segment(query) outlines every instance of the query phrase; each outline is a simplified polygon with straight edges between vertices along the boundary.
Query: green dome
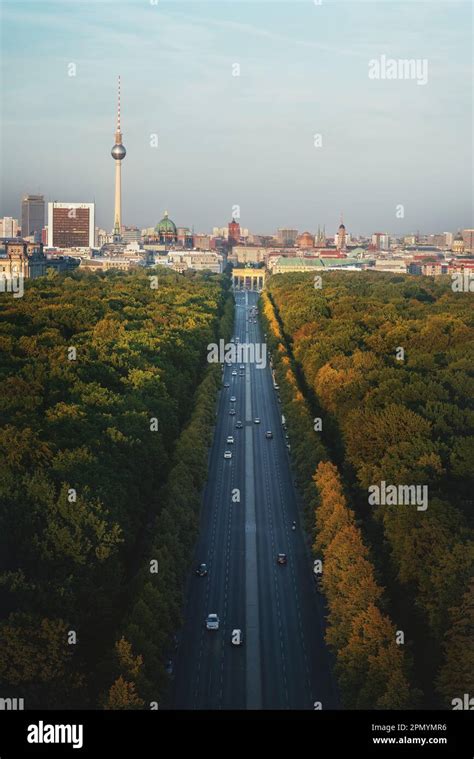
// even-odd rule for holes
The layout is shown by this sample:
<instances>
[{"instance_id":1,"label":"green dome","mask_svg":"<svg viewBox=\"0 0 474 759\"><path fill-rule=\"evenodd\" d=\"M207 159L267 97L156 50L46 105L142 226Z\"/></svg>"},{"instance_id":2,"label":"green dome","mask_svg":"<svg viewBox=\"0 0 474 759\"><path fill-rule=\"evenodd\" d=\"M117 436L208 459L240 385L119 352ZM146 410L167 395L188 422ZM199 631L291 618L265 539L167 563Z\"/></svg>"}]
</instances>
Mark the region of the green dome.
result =
<instances>
[{"instance_id":1,"label":"green dome","mask_svg":"<svg viewBox=\"0 0 474 759\"><path fill-rule=\"evenodd\" d=\"M177 230L176 226L173 221L169 218L168 213L169 212L165 211L164 216L160 222L159 222L155 228L155 231L160 234L168 234L175 235L177 234Z\"/></svg>"}]
</instances>

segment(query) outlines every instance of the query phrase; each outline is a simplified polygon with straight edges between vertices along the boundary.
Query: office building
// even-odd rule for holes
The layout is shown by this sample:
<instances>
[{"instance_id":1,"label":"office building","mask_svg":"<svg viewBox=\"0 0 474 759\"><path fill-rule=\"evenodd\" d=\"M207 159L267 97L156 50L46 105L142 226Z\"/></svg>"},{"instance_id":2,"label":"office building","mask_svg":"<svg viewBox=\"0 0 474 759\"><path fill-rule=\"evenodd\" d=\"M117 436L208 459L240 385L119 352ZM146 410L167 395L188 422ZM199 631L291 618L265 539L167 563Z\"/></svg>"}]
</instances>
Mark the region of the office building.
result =
<instances>
[{"instance_id":1,"label":"office building","mask_svg":"<svg viewBox=\"0 0 474 759\"><path fill-rule=\"evenodd\" d=\"M41 239L41 234L44 226L45 208L44 195L26 195L22 198L21 211L21 233L23 238L25 238L33 236L38 243Z\"/></svg>"},{"instance_id":2,"label":"office building","mask_svg":"<svg viewBox=\"0 0 474 759\"><path fill-rule=\"evenodd\" d=\"M93 203L75 203L49 202L48 207L48 247L55 247L63 249L72 248L93 248L95 242L94 238L95 224L95 207Z\"/></svg>"}]
</instances>

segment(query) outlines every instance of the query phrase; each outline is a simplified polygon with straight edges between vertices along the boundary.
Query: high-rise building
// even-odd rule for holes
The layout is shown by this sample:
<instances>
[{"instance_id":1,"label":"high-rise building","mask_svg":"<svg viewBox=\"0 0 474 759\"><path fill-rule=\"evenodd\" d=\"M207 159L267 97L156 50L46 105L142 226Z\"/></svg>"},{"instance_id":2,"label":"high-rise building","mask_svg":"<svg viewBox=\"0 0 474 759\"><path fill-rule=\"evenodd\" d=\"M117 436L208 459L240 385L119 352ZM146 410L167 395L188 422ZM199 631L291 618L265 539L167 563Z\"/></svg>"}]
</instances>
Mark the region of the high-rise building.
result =
<instances>
[{"instance_id":1,"label":"high-rise building","mask_svg":"<svg viewBox=\"0 0 474 759\"><path fill-rule=\"evenodd\" d=\"M378 250L389 250L390 244L390 239L388 234L384 233L377 232L372 235L372 245Z\"/></svg>"},{"instance_id":2,"label":"high-rise building","mask_svg":"<svg viewBox=\"0 0 474 759\"><path fill-rule=\"evenodd\" d=\"M71 248L94 248L95 226L95 207L93 203L73 203L51 202L48 205L48 247Z\"/></svg>"},{"instance_id":3,"label":"high-rise building","mask_svg":"<svg viewBox=\"0 0 474 759\"><path fill-rule=\"evenodd\" d=\"M277 237L279 242L284 246L290 246L294 245L298 236L298 230L290 228L279 228L277 232Z\"/></svg>"},{"instance_id":4,"label":"high-rise building","mask_svg":"<svg viewBox=\"0 0 474 759\"><path fill-rule=\"evenodd\" d=\"M26 195L22 197L21 212L21 233L23 238L27 238L33 236L36 242L41 241L41 234L44 226L45 206L44 195Z\"/></svg>"},{"instance_id":5,"label":"high-rise building","mask_svg":"<svg viewBox=\"0 0 474 759\"><path fill-rule=\"evenodd\" d=\"M0 237L7 238L13 238L18 236L19 230L19 225L18 220L11 217L3 217L3 219L0 219Z\"/></svg>"},{"instance_id":6,"label":"high-rise building","mask_svg":"<svg viewBox=\"0 0 474 759\"><path fill-rule=\"evenodd\" d=\"M464 248L466 252L474 253L474 229L464 229L462 235L463 233Z\"/></svg>"},{"instance_id":7,"label":"high-rise building","mask_svg":"<svg viewBox=\"0 0 474 759\"><path fill-rule=\"evenodd\" d=\"M114 216L114 221L113 230L115 243L121 240L122 224L121 191L121 163L126 154L126 150L122 142L121 124L120 75L118 81L118 95L117 118L117 125L115 135L115 143L111 151L111 154L115 161L115 193Z\"/></svg>"}]
</instances>

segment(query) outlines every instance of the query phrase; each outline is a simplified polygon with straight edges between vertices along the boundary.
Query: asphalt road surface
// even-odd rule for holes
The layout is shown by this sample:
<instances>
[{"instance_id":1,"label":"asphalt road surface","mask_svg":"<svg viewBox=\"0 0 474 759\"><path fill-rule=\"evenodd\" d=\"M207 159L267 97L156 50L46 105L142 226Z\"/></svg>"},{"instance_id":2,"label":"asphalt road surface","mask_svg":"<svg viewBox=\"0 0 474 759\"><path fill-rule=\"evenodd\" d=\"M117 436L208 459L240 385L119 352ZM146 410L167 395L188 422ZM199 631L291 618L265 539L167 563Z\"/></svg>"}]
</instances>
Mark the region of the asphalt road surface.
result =
<instances>
[{"instance_id":1,"label":"asphalt road surface","mask_svg":"<svg viewBox=\"0 0 474 759\"><path fill-rule=\"evenodd\" d=\"M231 387L221 389L201 520L200 536L196 549L193 573L190 577L184 624L176 656L173 707L177 709L315 709L314 702L320 702L324 710L338 708L329 655L322 638L323 602L317 592L300 525L280 409L267 357L267 368L257 368L256 363L246 363L244 371L239 369L240 363L225 366L223 378ZM258 293L236 291L235 336L243 343L264 344L257 316L250 316L250 309L257 305ZM220 623L218 630L206 630L205 621L208 613L217 613ZM231 637L233 629L242 629L244 645L232 646ZM206 563L209 571L206 577L196 577L194 570L200 563ZM287 554L287 564L282 566L276 562L278 552ZM232 452L232 459L224 459L226 449ZM227 435L234 435L234 444L227 443ZM273 431L272 440L265 437L266 430ZM292 521L296 519L297 529L292 531ZM244 428L235 428L239 419Z\"/></svg>"}]
</instances>

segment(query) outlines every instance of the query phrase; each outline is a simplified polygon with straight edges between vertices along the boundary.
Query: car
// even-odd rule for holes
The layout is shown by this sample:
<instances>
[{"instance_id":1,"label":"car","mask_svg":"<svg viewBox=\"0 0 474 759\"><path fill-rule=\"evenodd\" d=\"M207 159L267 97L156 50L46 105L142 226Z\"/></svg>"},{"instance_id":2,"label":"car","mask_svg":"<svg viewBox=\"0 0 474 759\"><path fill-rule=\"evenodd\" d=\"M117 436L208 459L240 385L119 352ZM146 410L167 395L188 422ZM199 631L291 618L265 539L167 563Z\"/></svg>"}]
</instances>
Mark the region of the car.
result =
<instances>
[{"instance_id":1,"label":"car","mask_svg":"<svg viewBox=\"0 0 474 759\"><path fill-rule=\"evenodd\" d=\"M232 371L232 376L237 376L237 371L235 370Z\"/></svg>"},{"instance_id":2,"label":"car","mask_svg":"<svg viewBox=\"0 0 474 759\"><path fill-rule=\"evenodd\" d=\"M230 341L232 343L236 342L235 341L234 337L232 337Z\"/></svg>"},{"instance_id":3,"label":"car","mask_svg":"<svg viewBox=\"0 0 474 759\"><path fill-rule=\"evenodd\" d=\"M243 424L242 421L238 420L235 425L237 429L241 429L243 428Z\"/></svg>"},{"instance_id":4,"label":"car","mask_svg":"<svg viewBox=\"0 0 474 759\"><path fill-rule=\"evenodd\" d=\"M255 424L260 424L261 422L260 418L255 418L254 421Z\"/></svg>"},{"instance_id":5,"label":"car","mask_svg":"<svg viewBox=\"0 0 474 759\"><path fill-rule=\"evenodd\" d=\"M240 342L240 338L238 337L236 337L235 340L236 343Z\"/></svg>"},{"instance_id":6,"label":"car","mask_svg":"<svg viewBox=\"0 0 474 759\"><path fill-rule=\"evenodd\" d=\"M281 553L277 554L277 564L282 565L286 565L287 563L287 555L284 553Z\"/></svg>"},{"instance_id":7,"label":"car","mask_svg":"<svg viewBox=\"0 0 474 759\"><path fill-rule=\"evenodd\" d=\"M241 646L243 643L243 634L241 629L236 628L232 630L231 637L231 644L234 646Z\"/></svg>"},{"instance_id":8,"label":"car","mask_svg":"<svg viewBox=\"0 0 474 759\"><path fill-rule=\"evenodd\" d=\"M231 385L227 382L225 383L224 383L223 387L225 388L229 388L230 386Z\"/></svg>"},{"instance_id":9,"label":"car","mask_svg":"<svg viewBox=\"0 0 474 759\"><path fill-rule=\"evenodd\" d=\"M229 411L229 415L235 415L236 413L235 409L233 408L232 407Z\"/></svg>"},{"instance_id":10,"label":"car","mask_svg":"<svg viewBox=\"0 0 474 759\"><path fill-rule=\"evenodd\" d=\"M209 613L206 619L206 629L211 630L218 630L219 628L219 618L217 614L215 613Z\"/></svg>"},{"instance_id":11,"label":"car","mask_svg":"<svg viewBox=\"0 0 474 759\"><path fill-rule=\"evenodd\" d=\"M272 431L268 430L267 430L265 434L265 436L267 439L271 439L273 438L273 434Z\"/></svg>"},{"instance_id":12,"label":"car","mask_svg":"<svg viewBox=\"0 0 474 759\"><path fill-rule=\"evenodd\" d=\"M234 442L234 437L232 435L228 435L230 436L227 436L227 444L233 444Z\"/></svg>"},{"instance_id":13,"label":"car","mask_svg":"<svg viewBox=\"0 0 474 759\"><path fill-rule=\"evenodd\" d=\"M232 452L230 450L226 450L224 453L224 458L227 459L231 459L232 457Z\"/></svg>"},{"instance_id":14,"label":"car","mask_svg":"<svg viewBox=\"0 0 474 759\"><path fill-rule=\"evenodd\" d=\"M166 665L165 670L169 677L173 677L174 671L174 667L173 662L172 660L168 660Z\"/></svg>"},{"instance_id":15,"label":"car","mask_svg":"<svg viewBox=\"0 0 474 759\"><path fill-rule=\"evenodd\" d=\"M239 367L240 370L245 370L245 365L241 364Z\"/></svg>"},{"instance_id":16,"label":"car","mask_svg":"<svg viewBox=\"0 0 474 759\"><path fill-rule=\"evenodd\" d=\"M279 390L279 386L278 384L274 384L274 388L275 390Z\"/></svg>"},{"instance_id":17,"label":"car","mask_svg":"<svg viewBox=\"0 0 474 759\"><path fill-rule=\"evenodd\" d=\"M231 396L230 398L230 402L236 402L236 398L235 396Z\"/></svg>"},{"instance_id":18,"label":"car","mask_svg":"<svg viewBox=\"0 0 474 759\"><path fill-rule=\"evenodd\" d=\"M208 573L207 565L204 563L202 563L196 568L195 573L197 576L202 577L206 576Z\"/></svg>"},{"instance_id":19,"label":"car","mask_svg":"<svg viewBox=\"0 0 474 759\"><path fill-rule=\"evenodd\" d=\"M290 443L287 443L286 446L289 452L290 450L291 452L291 447Z\"/></svg>"}]
</instances>

